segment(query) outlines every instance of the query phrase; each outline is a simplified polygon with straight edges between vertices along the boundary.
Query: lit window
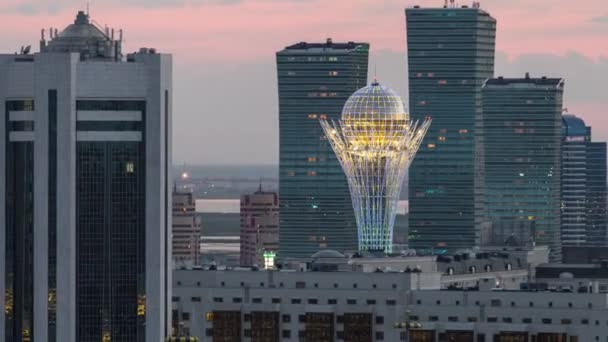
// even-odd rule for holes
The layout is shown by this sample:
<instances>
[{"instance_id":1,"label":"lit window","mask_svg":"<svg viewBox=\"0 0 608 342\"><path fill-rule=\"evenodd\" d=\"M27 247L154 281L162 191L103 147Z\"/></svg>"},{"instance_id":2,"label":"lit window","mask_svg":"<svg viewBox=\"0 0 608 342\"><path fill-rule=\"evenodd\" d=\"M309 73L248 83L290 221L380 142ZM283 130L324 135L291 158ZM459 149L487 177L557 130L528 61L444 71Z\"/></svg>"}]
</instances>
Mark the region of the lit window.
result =
<instances>
[{"instance_id":1,"label":"lit window","mask_svg":"<svg viewBox=\"0 0 608 342\"><path fill-rule=\"evenodd\" d=\"M423 75L423 73L418 73L417 72L416 77L422 77Z\"/></svg>"},{"instance_id":2,"label":"lit window","mask_svg":"<svg viewBox=\"0 0 608 342\"><path fill-rule=\"evenodd\" d=\"M324 93L319 93L319 96L322 97L327 97L328 95L328 93L322 92Z\"/></svg>"},{"instance_id":3,"label":"lit window","mask_svg":"<svg viewBox=\"0 0 608 342\"><path fill-rule=\"evenodd\" d=\"M338 72L336 71L330 71L329 74L329 76L337 76L338 74Z\"/></svg>"},{"instance_id":4,"label":"lit window","mask_svg":"<svg viewBox=\"0 0 608 342\"><path fill-rule=\"evenodd\" d=\"M287 176L290 177L291 177L295 176L295 172L293 171L289 171L288 173L287 171Z\"/></svg>"},{"instance_id":5,"label":"lit window","mask_svg":"<svg viewBox=\"0 0 608 342\"><path fill-rule=\"evenodd\" d=\"M325 114L320 114L319 117L321 119L327 119L327 115Z\"/></svg>"},{"instance_id":6,"label":"lit window","mask_svg":"<svg viewBox=\"0 0 608 342\"><path fill-rule=\"evenodd\" d=\"M315 119L317 118L317 114L308 114L308 118L311 119Z\"/></svg>"},{"instance_id":7,"label":"lit window","mask_svg":"<svg viewBox=\"0 0 608 342\"><path fill-rule=\"evenodd\" d=\"M317 158L315 157L309 157L307 158L308 162L316 162L317 160Z\"/></svg>"},{"instance_id":8,"label":"lit window","mask_svg":"<svg viewBox=\"0 0 608 342\"><path fill-rule=\"evenodd\" d=\"M440 141L445 141L446 139L446 137L444 136L439 136L438 139Z\"/></svg>"},{"instance_id":9,"label":"lit window","mask_svg":"<svg viewBox=\"0 0 608 342\"><path fill-rule=\"evenodd\" d=\"M447 133L447 129L441 129L440 128L439 133L445 133L443 134Z\"/></svg>"},{"instance_id":10,"label":"lit window","mask_svg":"<svg viewBox=\"0 0 608 342\"><path fill-rule=\"evenodd\" d=\"M317 172L315 171L308 171L308 176L316 176L317 174Z\"/></svg>"},{"instance_id":11,"label":"lit window","mask_svg":"<svg viewBox=\"0 0 608 342\"><path fill-rule=\"evenodd\" d=\"M436 82L440 85L444 85L447 84L447 80L438 80L438 82Z\"/></svg>"},{"instance_id":12,"label":"lit window","mask_svg":"<svg viewBox=\"0 0 608 342\"><path fill-rule=\"evenodd\" d=\"M295 76L296 74L296 72L294 71L288 71L287 74L289 76Z\"/></svg>"},{"instance_id":13,"label":"lit window","mask_svg":"<svg viewBox=\"0 0 608 342\"><path fill-rule=\"evenodd\" d=\"M467 134L468 132L468 130L466 129L460 129L459 132L459 134Z\"/></svg>"},{"instance_id":14,"label":"lit window","mask_svg":"<svg viewBox=\"0 0 608 342\"><path fill-rule=\"evenodd\" d=\"M135 169L134 171L134 163L132 162L127 162L125 166L125 169L126 173L134 173Z\"/></svg>"},{"instance_id":15,"label":"lit window","mask_svg":"<svg viewBox=\"0 0 608 342\"><path fill-rule=\"evenodd\" d=\"M427 144L427 146L429 149L433 149L437 146L436 145L432 143L428 143L430 144Z\"/></svg>"},{"instance_id":16,"label":"lit window","mask_svg":"<svg viewBox=\"0 0 608 342\"><path fill-rule=\"evenodd\" d=\"M328 60L331 61L338 61L338 57L329 57Z\"/></svg>"},{"instance_id":17,"label":"lit window","mask_svg":"<svg viewBox=\"0 0 608 342\"><path fill-rule=\"evenodd\" d=\"M427 76L430 77L434 77L434 73L428 73Z\"/></svg>"},{"instance_id":18,"label":"lit window","mask_svg":"<svg viewBox=\"0 0 608 342\"><path fill-rule=\"evenodd\" d=\"M424 101L419 101L419 105L426 105L427 103L427 102L423 100Z\"/></svg>"}]
</instances>

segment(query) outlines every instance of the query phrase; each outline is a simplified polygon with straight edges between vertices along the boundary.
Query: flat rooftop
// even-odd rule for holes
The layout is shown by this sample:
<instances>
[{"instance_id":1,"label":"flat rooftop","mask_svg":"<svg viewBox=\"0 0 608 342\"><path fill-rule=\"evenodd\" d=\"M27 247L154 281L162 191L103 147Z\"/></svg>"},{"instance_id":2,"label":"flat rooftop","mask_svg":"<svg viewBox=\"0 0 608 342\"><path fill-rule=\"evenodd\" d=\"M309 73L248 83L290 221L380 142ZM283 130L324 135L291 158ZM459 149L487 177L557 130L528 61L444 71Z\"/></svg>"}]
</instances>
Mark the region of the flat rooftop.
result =
<instances>
[{"instance_id":1,"label":"flat rooftop","mask_svg":"<svg viewBox=\"0 0 608 342\"><path fill-rule=\"evenodd\" d=\"M325 43L320 43L300 42L286 47L282 52L314 52L327 51L346 50L348 51L353 50L359 47L369 47L368 43L350 41L348 42L335 42L330 38L328 38Z\"/></svg>"}]
</instances>

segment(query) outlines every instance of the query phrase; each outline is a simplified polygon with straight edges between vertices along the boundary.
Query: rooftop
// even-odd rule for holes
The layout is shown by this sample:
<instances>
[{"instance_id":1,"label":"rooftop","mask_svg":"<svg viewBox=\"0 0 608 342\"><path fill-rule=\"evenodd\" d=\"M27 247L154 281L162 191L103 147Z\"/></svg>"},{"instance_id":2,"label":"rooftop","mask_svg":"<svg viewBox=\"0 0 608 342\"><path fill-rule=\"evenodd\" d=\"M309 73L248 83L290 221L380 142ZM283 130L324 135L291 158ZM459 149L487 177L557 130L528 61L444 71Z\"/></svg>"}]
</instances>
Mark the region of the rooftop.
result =
<instances>
[{"instance_id":1,"label":"rooftop","mask_svg":"<svg viewBox=\"0 0 608 342\"><path fill-rule=\"evenodd\" d=\"M501 86L520 85L522 84L527 85L550 86L560 86L563 82L563 78L549 78L545 76L538 78L534 78L530 77L529 73L526 73L524 77L520 78L505 78L501 76L487 80L484 86Z\"/></svg>"},{"instance_id":2,"label":"rooftop","mask_svg":"<svg viewBox=\"0 0 608 342\"><path fill-rule=\"evenodd\" d=\"M368 46L368 43L355 42L351 41L345 43L337 42L333 42L332 38L327 38L326 43L315 43L301 42L285 47L285 50L294 50L299 51L318 50L323 51L342 50L353 50L361 46Z\"/></svg>"}]
</instances>

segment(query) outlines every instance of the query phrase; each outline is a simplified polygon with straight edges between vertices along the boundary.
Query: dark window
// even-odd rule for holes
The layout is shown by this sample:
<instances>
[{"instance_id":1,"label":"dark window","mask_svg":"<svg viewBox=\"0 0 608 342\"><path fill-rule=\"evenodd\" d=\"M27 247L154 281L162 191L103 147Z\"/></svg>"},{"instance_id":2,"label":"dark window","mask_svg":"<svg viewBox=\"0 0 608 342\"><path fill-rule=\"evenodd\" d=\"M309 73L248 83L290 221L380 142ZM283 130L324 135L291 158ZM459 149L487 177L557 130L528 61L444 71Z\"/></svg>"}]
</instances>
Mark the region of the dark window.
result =
<instances>
[{"instance_id":1,"label":"dark window","mask_svg":"<svg viewBox=\"0 0 608 342\"><path fill-rule=\"evenodd\" d=\"M262 298L258 297L254 297L253 299L252 297L252 303L256 303L257 304L262 303Z\"/></svg>"},{"instance_id":2,"label":"dark window","mask_svg":"<svg viewBox=\"0 0 608 342\"><path fill-rule=\"evenodd\" d=\"M487 322L497 322L497 317L488 317L487 320Z\"/></svg>"},{"instance_id":3,"label":"dark window","mask_svg":"<svg viewBox=\"0 0 608 342\"><path fill-rule=\"evenodd\" d=\"M449 316L448 319L449 322L458 322L458 317L456 316Z\"/></svg>"},{"instance_id":4,"label":"dark window","mask_svg":"<svg viewBox=\"0 0 608 342\"><path fill-rule=\"evenodd\" d=\"M172 302L178 302L180 301L180 297L178 296L172 296Z\"/></svg>"},{"instance_id":5,"label":"dark window","mask_svg":"<svg viewBox=\"0 0 608 342\"><path fill-rule=\"evenodd\" d=\"M504 323L512 323L512 318L510 317L503 317L503 319L502 319Z\"/></svg>"},{"instance_id":6,"label":"dark window","mask_svg":"<svg viewBox=\"0 0 608 342\"><path fill-rule=\"evenodd\" d=\"M328 303L329 305L333 305L337 304L337 300L335 299L328 299Z\"/></svg>"},{"instance_id":7,"label":"dark window","mask_svg":"<svg viewBox=\"0 0 608 342\"><path fill-rule=\"evenodd\" d=\"M305 323L306 321L306 315L299 315L298 318L300 323Z\"/></svg>"},{"instance_id":8,"label":"dark window","mask_svg":"<svg viewBox=\"0 0 608 342\"><path fill-rule=\"evenodd\" d=\"M382 316L376 316L375 321L377 325L381 325L384 324L384 317Z\"/></svg>"},{"instance_id":9,"label":"dark window","mask_svg":"<svg viewBox=\"0 0 608 342\"><path fill-rule=\"evenodd\" d=\"M288 323L291 322L291 316L287 314L283 314L282 316L282 320L284 323Z\"/></svg>"},{"instance_id":10,"label":"dark window","mask_svg":"<svg viewBox=\"0 0 608 342\"><path fill-rule=\"evenodd\" d=\"M301 304L301 299L299 298L292 298L291 301L292 304Z\"/></svg>"},{"instance_id":11,"label":"dark window","mask_svg":"<svg viewBox=\"0 0 608 342\"><path fill-rule=\"evenodd\" d=\"M429 321L438 321L438 316L429 316Z\"/></svg>"},{"instance_id":12,"label":"dark window","mask_svg":"<svg viewBox=\"0 0 608 342\"><path fill-rule=\"evenodd\" d=\"M532 323L532 319L530 318L523 318L522 321L522 323L526 324L530 324Z\"/></svg>"},{"instance_id":13,"label":"dark window","mask_svg":"<svg viewBox=\"0 0 608 342\"><path fill-rule=\"evenodd\" d=\"M217 303L221 303L223 302L223 298L219 297L215 297L214 296L213 301Z\"/></svg>"},{"instance_id":14,"label":"dark window","mask_svg":"<svg viewBox=\"0 0 608 342\"><path fill-rule=\"evenodd\" d=\"M552 322L552 320L548 318L543 318L542 321L543 324L551 324Z\"/></svg>"},{"instance_id":15,"label":"dark window","mask_svg":"<svg viewBox=\"0 0 608 342\"><path fill-rule=\"evenodd\" d=\"M347 299L347 304L350 305L356 305L357 303L356 299Z\"/></svg>"},{"instance_id":16,"label":"dark window","mask_svg":"<svg viewBox=\"0 0 608 342\"><path fill-rule=\"evenodd\" d=\"M375 339L378 341L384 340L384 333L380 331L377 331L375 334Z\"/></svg>"},{"instance_id":17,"label":"dark window","mask_svg":"<svg viewBox=\"0 0 608 342\"><path fill-rule=\"evenodd\" d=\"M388 299L387 301L386 299L386 305L390 305L392 306L396 305L396 300L392 299Z\"/></svg>"},{"instance_id":18,"label":"dark window","mask_svg":"<svg viewBox=\"0 0 608 342\"><path fill-rule=\"evenodd\" d=\"M289 330L282 330L282 337L285 338L291 338L291 331Z\"/></svg>"},{"instance_id":19,"label":"dark window","mask_svg":"<svg viewBox=\"0 0 608 342\"><path fill-rule=\"evenodd\" d=\"M183 321L189 321L190 319L190 313L186 312L182 312L181 317Z\"/></svg>"},{"instance_id":20,"label":"dark window","mask_svg":"<svg viewBox=\"0 0 608 342\"><path fill-rule=\"evenodd\" d=\"M477 317L470 316L472 317L468 317L467 320L469 322L477 322Z\"/></svg>"},{"instance_id":21,"label":"dark window","mask_svg":"<svg viewBox=\"0 0 608 342\"><path fill-rule=\"evenodd\" d=\"M191 297L191 301L194 302L201 302L201 297Z\"/></svg>"},{"instance_id":22,"label":"dark window","mask_svg":"<svg viewBox=\"0 0 608 342\"><path fill-rule=\"evenodd\" d=\"M317 304L318 302L319 301L315 298L309 298L308 300L308 304Z\"/></svg>"},{"instance_id":23,"label":"dark window","mask_svg":"<svg viewBox=\"0 0 608 342\"><path fill-rule=\"evenodd\" d=\"M295 283L295 287L298 288L304 288L306 287L306 283L301 281L299 281Z\"/></svg>"},{"instance_id":24,"label":"dark window","mask_svg":"<svg viewBox=\"0 0 608 342\"><path fill-rule=\"evenodd\" d=\"M281 303L281 298L272 298L272 303L278 304L276 303Z\"/></svg>"},{"instance_id":25,"label":"dark window","mask_svg":"<svg viewBox=\"0 0 608 342\"><path fill-rule=\"evenodd\" d=\"M581 319L581 324L583 325L587 325L589 324L589 320L587 319Z\"/></svg>"},{"instance_id":26,"label":"dark window","mask_svg":"<svg viewBox=\"0 0 608 342\"><path fill-rule=\"evenodd\" d=\"M244 336L247 337L251 337L251 329L244 329Z\"/></svg>"},{"instance_id":27,"label":"dark window","mask_svg":"<svg viewBox=\"0 0 608 342\"><path fill-rule=\"evenodd\" d=\"M235 297L232 299L233 303L240 303L242 302L242 298L238 297Z\"/></svg>"},{"instance_id":28,"label":"dark window","mask_svg":"<svg viewBox=\"0 0 608 342\"><path fill-rule=\"evenodd\" d=\"M246 322L250 322L251 320L251 314L244 314L243 317L243 321Z\"/></svg>"},{"instance_id":29,"label":"dark window","mask_svg":"<svg viewBox=\"0 0 608 342\"><path fill-rule=\"evenodd\" d=\"M369 299L366 301L368 305L374 305L376 304L376 300L374 299Z\"/></svg>"}]
</instances>

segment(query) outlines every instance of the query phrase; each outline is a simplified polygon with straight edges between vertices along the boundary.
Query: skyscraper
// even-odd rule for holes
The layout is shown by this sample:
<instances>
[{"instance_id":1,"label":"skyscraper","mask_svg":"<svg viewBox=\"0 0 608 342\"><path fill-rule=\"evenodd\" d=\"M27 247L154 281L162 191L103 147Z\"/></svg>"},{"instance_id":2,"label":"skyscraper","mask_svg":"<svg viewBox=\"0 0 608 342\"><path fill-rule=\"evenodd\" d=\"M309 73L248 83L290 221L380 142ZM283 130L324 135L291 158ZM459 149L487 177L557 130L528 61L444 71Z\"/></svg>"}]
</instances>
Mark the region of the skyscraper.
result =
<instances>
[{"instance_id":1,"label":"skyscraper","mask_svg":"<svg viewBox=\"0 0 608 342\"><path fill-rule=\"evenodd\" d=\"M429 117L420 123L411 121L409 115L405 110L401 97L392 90L375 82L356 91L346 102L340 121L329 121L322 119L321 124L347 176L358 228L358 250L363 251L380 251L391 254L393 245L393 232L400 192L405 174L431 122Z\"/></svg>"},{"instance_id":2,"label":"skyscraper","mask_svg":"<svg viewBox=\"0 0 608 342\"><path fill-rule=\"evenodd\" d=\"M486 12L477 7L471 8L466 7L422 8L416 7L406 9L408 73L411 118L421 120L427 115L432 117L433 122L410 168L409 181L409 228L410 246L416 248L469 248L479 243L479 234L476 228L475 190L479 185L475 176L476 133L475 119L481 116L481 87L484 81L493 76L496 21Z\"/></svg>"},{"instance_id":3,"label":"skyscraper","mask_svg":"<svg viewBox=\"0 0 608 342\"><path fill-rule=\"evenodd\" d=\"M122 30L114 40L114 31L100 29L91 22L87 14L79 12L74 23L61 32L52 29L49 41L42 32L41 53L29 54L28 47L19 54L0 54L0 99L5 117L0 122L0 219L0 303L5 310L0 310L0 330L5 341L159 341L164 338L170 318L170 199L169 167L171 160L171 56L144 49L123 59L121 51Z\"/></svg>"},{"instance_id":4,"label":"skyscraper","mask_svg":"<svg viewBox=\"0 0 608 342\"><path fill-rule=\"evenodd\" d=\"M279 220L278 213L279 201L277 192L263 191L260 184L259 190L253 193L241 196L240 207L240 263L244 266L250 266L257 265L264 268L273 267L274 257L278 251L279 237Z\"/></svg>"},{"instance_id":5,"label":"skyscraper","mask_svg":"<svg viewBox=\"0 0 608 342\"><path fill-rule=\"evenodd\" d=\"M534 243L550 246L550 257L554 260L559 260L561 256L560 231L560 199L561 119L563 90L564 82L560 78L530 78L527 73L525 78L501 78L489 79L483 87L483 111L481 144L484 159L483 170L484 191L483 202L485 209L483 217L488 230L483 232L483 243L495 245L522 245Z\"/></svg>"},{"instance_id":6,"label":"skyscraper","mask_svg":"<svg viewBox=\"0 0 608 342\"><path fill-rule=\"evenodd\" d=\"M196 213L195 202L192 191L188 189L181 189L175 188L173 192L172 203L173 210L172 219L172 256L174 265L179 266L191 266L200 264L200 247L201 225L201 217Z\"/></svg>"},{"instance_id":7,"label":"skyscraper","mask_svg":"<svg viewBox=\"0 0 608 342\"><path fill-rule=\"evenodd\" d=\"M561 194L561 232L562 246L566 247L573 246L605 246L607 241L606 220L606 142L591 142L591 127L586 126L584 121L575 115L565 114L562 118L562 139Z\"/></svg>"},{"instance_id":8,"label":"skyscraper","mask_svg":"<svg viewBox=\"0 0 608 342\"><path fill-rule=\"evenodd\" d=\"M350 95L367 83L369 45L365 43L335 43L329 38L326 43L299 43L287 47L276 54L278 77L280 146L279 173L280 257L308 257L320 249L328 248L340 251L355 251L357 247L357 230L346 179L338 161L322 130L319 119L339 119L342 108Z\"/></svg>"}]
</instances>

